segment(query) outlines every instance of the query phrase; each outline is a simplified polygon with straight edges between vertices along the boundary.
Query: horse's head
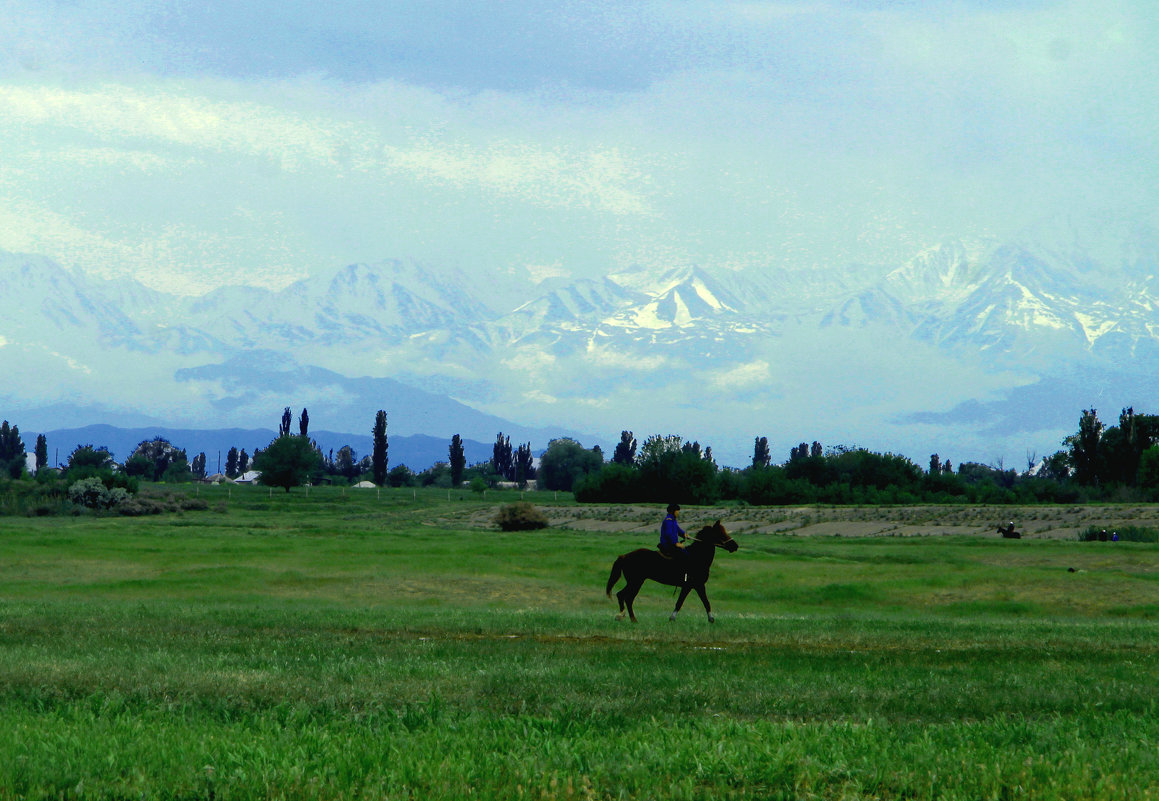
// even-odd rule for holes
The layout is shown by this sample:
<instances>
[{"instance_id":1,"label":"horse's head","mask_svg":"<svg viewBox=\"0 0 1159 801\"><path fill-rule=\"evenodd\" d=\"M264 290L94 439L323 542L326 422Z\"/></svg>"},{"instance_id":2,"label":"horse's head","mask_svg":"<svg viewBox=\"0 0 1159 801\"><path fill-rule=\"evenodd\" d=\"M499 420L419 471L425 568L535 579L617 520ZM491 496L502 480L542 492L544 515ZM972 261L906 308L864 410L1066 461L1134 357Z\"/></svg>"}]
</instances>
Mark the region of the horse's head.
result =
<instances>
[{"instance_id":1,"label":"horse's head","mask_svg":"<svg viewBox=\"0 0 1159 801\"><path fill-rule=\"evenodd\" d=\"M703 527L695 536L695 539L704 542L720 547L731 553L735 552L739 547L737 543L729 534L719 519L713 525Z\"/></svg>"}]
</instances>

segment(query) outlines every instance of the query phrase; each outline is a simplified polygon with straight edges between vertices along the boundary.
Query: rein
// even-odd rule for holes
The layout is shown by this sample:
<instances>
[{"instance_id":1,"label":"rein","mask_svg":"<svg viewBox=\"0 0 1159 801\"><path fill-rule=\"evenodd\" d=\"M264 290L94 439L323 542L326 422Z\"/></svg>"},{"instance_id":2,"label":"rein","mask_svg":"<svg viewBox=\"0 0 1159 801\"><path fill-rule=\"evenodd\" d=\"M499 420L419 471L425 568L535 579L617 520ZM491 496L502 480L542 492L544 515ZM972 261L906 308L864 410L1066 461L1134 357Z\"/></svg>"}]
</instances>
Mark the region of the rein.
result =
<instances>
[{"instance_id":1,"label":"rein","mask_svg":"<svg viewBox=\"0 0 1159 801\"><path fill-rule=\"evenodd\" d=\"M690 538L695 542L700 542L709 543L717 547L722 547L726 544L734 541L732 537L726 534L726 538L719 542L710 542L709 540L703 539L695 535Z\"/></svg>"}]
</instances>

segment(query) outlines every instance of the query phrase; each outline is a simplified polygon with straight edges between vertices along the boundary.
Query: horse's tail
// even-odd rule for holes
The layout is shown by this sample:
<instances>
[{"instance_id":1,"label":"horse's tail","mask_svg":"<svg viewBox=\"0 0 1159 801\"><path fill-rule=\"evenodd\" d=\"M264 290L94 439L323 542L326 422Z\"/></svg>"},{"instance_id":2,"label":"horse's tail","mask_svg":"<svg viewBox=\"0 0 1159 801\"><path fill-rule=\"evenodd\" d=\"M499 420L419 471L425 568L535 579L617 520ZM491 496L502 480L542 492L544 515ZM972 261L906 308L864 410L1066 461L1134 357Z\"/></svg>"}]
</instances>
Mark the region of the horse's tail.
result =
<instances>
[{"instance_id":1,"label":"horse's tail","mask_svg":"<svg viewBox=\"0 0 1159 801\"><path fill-rule=\"evenodd\" d=\"M610 598L614 586L622 576L623 572L623 566L624 556L619 556L614 562L609 579L606 586L606 595Z\"/></svg>"}]
</instances>

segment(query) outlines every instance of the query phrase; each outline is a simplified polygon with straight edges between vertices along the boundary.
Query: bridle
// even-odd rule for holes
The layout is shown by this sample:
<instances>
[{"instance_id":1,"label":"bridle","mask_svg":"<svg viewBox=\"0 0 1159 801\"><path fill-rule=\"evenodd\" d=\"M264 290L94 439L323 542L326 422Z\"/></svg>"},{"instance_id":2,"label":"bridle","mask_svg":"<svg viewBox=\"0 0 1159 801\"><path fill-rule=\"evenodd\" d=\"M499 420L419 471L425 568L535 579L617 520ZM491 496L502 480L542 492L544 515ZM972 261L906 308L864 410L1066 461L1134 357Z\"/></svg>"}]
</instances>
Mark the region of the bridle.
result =
<instances>
[{"instance_id":1,"label":"bridle","mask_svg":"<svg viewBox=\"0 0 1159 801\"><path fill-rule=\"evenodd\" d=\"M723 547L729 543L735 543L735 540L725 530L725 536L723 540L715 541L709 541L698 536L699 532L692 537L693 541L709 543L717 547ZM710 526L709 528L714 528Z\"/></svg>"}]
</instances>

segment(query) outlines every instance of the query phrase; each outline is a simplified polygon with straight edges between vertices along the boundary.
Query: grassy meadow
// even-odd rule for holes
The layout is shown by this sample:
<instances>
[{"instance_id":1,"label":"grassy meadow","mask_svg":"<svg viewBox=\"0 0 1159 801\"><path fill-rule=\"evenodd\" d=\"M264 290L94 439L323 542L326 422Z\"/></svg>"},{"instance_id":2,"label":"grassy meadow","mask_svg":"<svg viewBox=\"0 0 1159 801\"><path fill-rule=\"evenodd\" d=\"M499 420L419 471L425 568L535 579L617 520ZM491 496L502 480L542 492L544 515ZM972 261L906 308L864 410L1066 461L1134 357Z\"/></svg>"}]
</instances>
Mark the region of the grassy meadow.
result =
<instances>
[{"instance_id":1,"label":"grassy meadow","mask_svg":"<svg viewBox=\"0 0 1159 801\"><path fill-rule=\"evenodd\" d=\"M560 524L539 532L504 534L486 525L498 505L520 493L317 489L285 493L239 487L199 489L211 510L150 517L0 518L0 798L791 799L1129 799L1159 797L1159 545L1085 542L1045 534L1011 542L990 535L943 533L936 510L922 510L936 536L812 536L755 523L754 509L687 510L686 528L720 515L736 534L742 550L718 555L708 592L718 621L711 626L694 594L675 623L668 623L672 591L649 582L636 603L640 624L617 623L603 587L616 554L654 544L660 509L577 506L561 495L527 493ZM861 509L857 525L913 511ZM820 526L826 510L805 510Z\"/></svg>"}]
</instances>

